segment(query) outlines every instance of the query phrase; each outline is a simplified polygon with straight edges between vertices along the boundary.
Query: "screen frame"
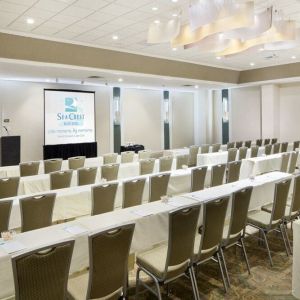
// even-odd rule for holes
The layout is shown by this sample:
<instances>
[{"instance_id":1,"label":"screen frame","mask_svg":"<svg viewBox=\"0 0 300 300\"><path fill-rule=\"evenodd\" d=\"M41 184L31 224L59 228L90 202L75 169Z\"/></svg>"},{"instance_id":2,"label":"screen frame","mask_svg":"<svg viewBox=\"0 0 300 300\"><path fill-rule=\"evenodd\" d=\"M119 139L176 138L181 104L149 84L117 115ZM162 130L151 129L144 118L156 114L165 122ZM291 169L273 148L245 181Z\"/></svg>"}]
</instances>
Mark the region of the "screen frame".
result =
<instances>
[{"instance_id":1,"label":"screen frame","mask_svg":"<svg viewBox=\"0 0 300 300\"><path fill-rule=\"evenodd\" d=\"M96 92L94 91L79 90L69 89L58 89L44 88L44 127L44 146L46 146L45 139L45 131L46 127L45 125L46 121L45 117L46 113L45 111L46 93L47 91L66 92L70 92L85 93L89 93L94 94L93 103L94 101L94 142L90 142L88 143L93 143L97 142L96 137L96 106L95 102ZM75 143L70 143L73 144L77 144ZM79 143L82 144L86 144L84 143ZM59 145L61 144L57 144L55 145ZM60 145L64 145L66 144L62 144Z\"/></svg>"}]
</instances>

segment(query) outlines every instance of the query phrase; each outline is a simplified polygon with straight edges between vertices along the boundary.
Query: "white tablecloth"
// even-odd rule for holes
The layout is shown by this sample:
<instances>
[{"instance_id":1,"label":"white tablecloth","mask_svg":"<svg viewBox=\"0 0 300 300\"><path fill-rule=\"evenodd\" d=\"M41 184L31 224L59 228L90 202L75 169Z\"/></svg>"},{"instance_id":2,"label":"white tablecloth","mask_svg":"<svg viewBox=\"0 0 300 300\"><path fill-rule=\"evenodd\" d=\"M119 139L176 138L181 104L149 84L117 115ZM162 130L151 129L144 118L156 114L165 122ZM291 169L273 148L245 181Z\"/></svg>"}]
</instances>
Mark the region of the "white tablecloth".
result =
<instances>
[{"instance_id":1,"label":"white tablecloth","mask_svg":"<svg viewBox=\"0 0 300 300\"><path fill-rule=\"evenodd\" d=\"M299 220L293 223L293 261L292 290L293 296L297 298L298 299L300 299L300 222Z\"/></svg>"},{"instance_id":2,"label":"white tablecloth","mask_svg":"<svg viewBox=\"0 0 300 300\"><path fill-rule=\"evenodd\" d=\"M170 156L175 157L181 155L189 155L189 148L185 147L187 148L182 148L174 149L164 150L163 153L164 156Z\"/></svg>"}]
</instances>

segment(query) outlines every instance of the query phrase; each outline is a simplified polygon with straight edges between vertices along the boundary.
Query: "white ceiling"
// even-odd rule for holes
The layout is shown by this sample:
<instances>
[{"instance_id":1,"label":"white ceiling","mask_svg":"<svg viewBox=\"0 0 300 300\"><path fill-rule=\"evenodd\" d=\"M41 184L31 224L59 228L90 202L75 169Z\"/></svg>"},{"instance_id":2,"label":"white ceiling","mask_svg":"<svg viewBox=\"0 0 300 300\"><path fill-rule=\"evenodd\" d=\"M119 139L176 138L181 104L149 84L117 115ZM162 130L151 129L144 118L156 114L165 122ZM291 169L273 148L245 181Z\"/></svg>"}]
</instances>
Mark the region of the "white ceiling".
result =
<instances>
[{"instance_id":1,"label":"white ceiling","mask_svg":"<svg viewBox=\"0 0 300 300\"><path fill-rule=\"evenodd\" d=\"M66 41L119 50L192 62L197 63L241 70L300 61L300 48L286 51L266 51L260 52L255 50L229 58L217 60L213 54L201 54L197 48L187 50L179 49L173 51L169 44L151 45L146 44L147 32L150 23L158 19L162 21L172 18L172 14L183 11L183 19L187 21L186 11L190 0L178 0L174 2L170 0L0 0L0 31ZM297 27L300 27L300 0L255 0L256 11L259 11L273 4L278 9L282 10L285 17L297 21ZM26 23L27 18L32 18L36 21L30 25ZM113 40L112 35L117 35L119 39ZM153 11L152 7L157 7L158 11ZM275 53L275 58L269 59L264 58L274 56ZM250 68L250 62L256 63ZM294 55L297 59L291 59Z\"/></svg>"}]
</instances>

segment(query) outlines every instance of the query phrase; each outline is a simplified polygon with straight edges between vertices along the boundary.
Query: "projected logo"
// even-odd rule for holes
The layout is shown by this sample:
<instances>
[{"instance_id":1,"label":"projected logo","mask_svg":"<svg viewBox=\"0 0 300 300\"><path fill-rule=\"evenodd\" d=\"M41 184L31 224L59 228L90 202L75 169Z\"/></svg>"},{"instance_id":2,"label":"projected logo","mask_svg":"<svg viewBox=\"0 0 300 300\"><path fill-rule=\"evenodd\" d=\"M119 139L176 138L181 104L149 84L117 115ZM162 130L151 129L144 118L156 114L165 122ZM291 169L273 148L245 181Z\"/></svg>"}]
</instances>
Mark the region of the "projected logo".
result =
<instances>
[{"instance_id":1,"label":"projected logo","mask_svg":"<svg viewBox=\"0 0 300 300\"><path fill-rule=\"evenodd\" d=\"M65 112L69 112L76 113L77 111L77 103L76 99L67 97L66 99L65 97Z\"/></svg>"},{"instance_id":2,"label":"projected logo","mask_svg":"<svg viewBox=\"0 0 300 300\"><path fill-rule=\"evenodd\" d=\"M64 112L62 113L57 113L57 121L62 121L59 123L61 127L68 126L83 126L85 117L85 115L79 101L78 101L76 97L68 97L64 98Z\"/></svg>"}]
</instances>

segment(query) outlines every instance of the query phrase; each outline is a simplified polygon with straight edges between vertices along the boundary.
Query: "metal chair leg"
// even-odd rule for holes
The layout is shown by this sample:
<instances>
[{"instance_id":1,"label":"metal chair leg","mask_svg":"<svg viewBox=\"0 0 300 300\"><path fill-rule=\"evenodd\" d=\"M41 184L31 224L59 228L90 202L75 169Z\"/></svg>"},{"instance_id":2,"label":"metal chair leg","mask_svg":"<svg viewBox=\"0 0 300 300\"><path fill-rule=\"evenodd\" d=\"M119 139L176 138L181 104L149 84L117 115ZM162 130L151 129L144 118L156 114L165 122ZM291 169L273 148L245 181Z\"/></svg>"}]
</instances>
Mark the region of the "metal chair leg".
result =
<instances>
[{"instance_id":1,"label":"metal chair leg","mask_svg":"<svg viewBox=\"0 0 300 300\"><path fill-rule=\"evenodd\" d=\"M280 227L280 231L284 244L287 256L289 256L289 249L288 249L285 237L283 226L283 224L280 224L279 229Z\"/></svg>"},{"instance_id":2,"label":"metal chair leg","mask_svg":"<svg viewBox=\"0 0 300 300\"><path fill-rule=\"evenodd\" d=\"M225 278L223 269L221 261L220 255L221 254L217 253L217 258L220 270L222 277L224 288L226 293L228 292L228 288L226 283L226 279Z\"/></svg>"},{"instance_id":3,"label":"metal chair leg","mask_svg":"<svg viewBox=\"0 0 300 300\"><path fill-rule=\"evenodd\" d=\"M219 250L220 252L224 267L226 277L227 279L229 289L231 285L228 272L227 266L224 255L223 250L220 246L220 250Z\"/></svg>"},{"instance_id":4,"label":"metal chair leg","mask_svg":"<svg viewBox=\"0 0 300 300\"><path fill-rule=\"evenodd\" d=\"M141 269L139 268L137 269L136 278L136 288L135 299L138 300L139 287L140 275Z\"/></svg>"},{"instance_id":5,"label":"metal chair leg","mask_svg":"<svg viewBox=\"0 0 300 300\"><path fill-rule=\"evenodd\" d=\"M271 267L273 267L273 261L271 256L271 252L270 251L269 246L266 235L264 231L265 230L259 229L262 234L265 244L267 249L268 255L270 262Z\"/></svg>"},{"instance_id":6,"label":"metal chair leg","mask_svg":"<svg viewBox=\"0 0 300 300\"><path fill-rule=\"evenodd\" d=\"M190 278L192 285L194 297L195 300L200 300L199 291L198 289L196 280L194 271L193 266L190 266L189 271Z\"/></svg>"},{"instance_id":7,"label":"metal chair leg","mask_svg":"<svg viewBox=\"0 0 300 300\"><path fill-rule=\"evenodd\" d=\"M249 275L251 274L249 262L248 257L246 251L246 249L244 244L244 240L245 239L241 238L241 243L243 252L247 267Z\"/></svg>"},{"instance_id":8,"label":"metal chair leg","mask_svg":"<svg viewBox=\"0 0 300 300\"><path fill-rule=\"evenodd\" d=\"M284 232L286 237L287 243L289 250L290 254L292 255L293 253L290 241L288 234L287 224L286 223L283 227Z\"/></svg>"}]
</instances>

